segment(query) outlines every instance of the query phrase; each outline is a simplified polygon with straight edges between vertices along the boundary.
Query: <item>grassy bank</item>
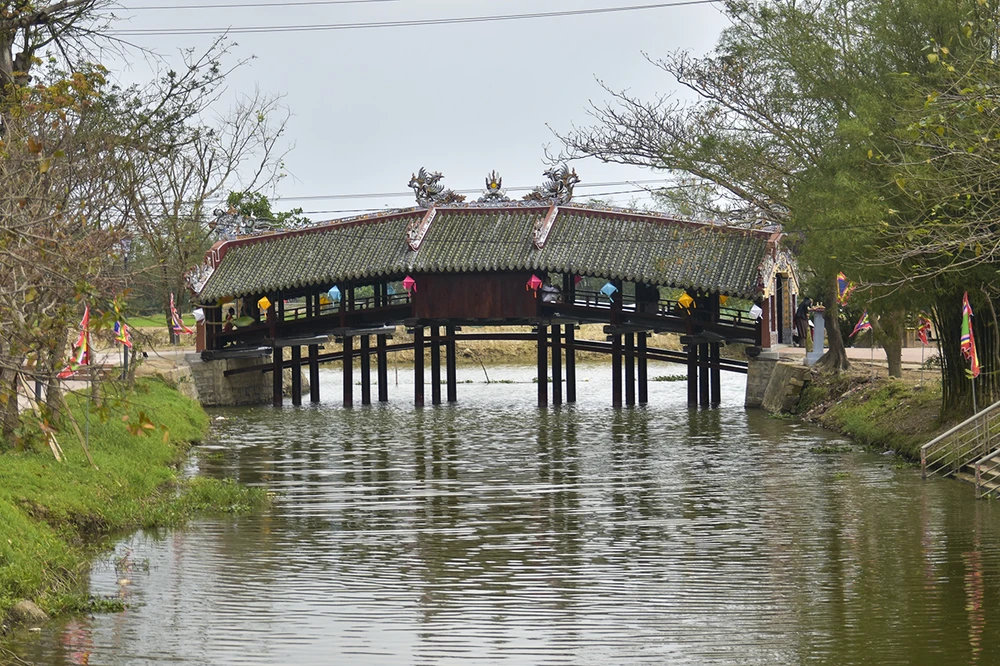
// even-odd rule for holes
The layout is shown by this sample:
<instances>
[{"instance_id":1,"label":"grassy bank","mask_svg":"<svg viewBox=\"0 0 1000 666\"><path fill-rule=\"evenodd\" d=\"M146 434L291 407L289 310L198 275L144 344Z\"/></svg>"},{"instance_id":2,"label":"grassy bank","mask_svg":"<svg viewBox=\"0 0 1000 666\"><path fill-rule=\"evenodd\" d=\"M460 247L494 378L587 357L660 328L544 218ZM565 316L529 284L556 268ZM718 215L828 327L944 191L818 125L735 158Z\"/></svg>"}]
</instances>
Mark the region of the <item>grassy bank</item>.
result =
<instances>
[{"instance_id":1,"label":"grassy bank","mask_svg":"<svg viewBox=\"0 0 1000 666\"><path fill-rule=\"evenodd\" d=\"M201 440L208 430L208 418L200 406L160 380L140 380L124 405L110 407L104 420L95 409L90 416L90 452L97 469L90 464L73 429L56 434L65 455L64 462L56 462L49 448L0 454L0 618L4 618L12 605L22 599L32 599L47 611L55 613L84 609L95 602L87 599L84 585L91 558L105 546L110 535L139 528L177 524L199 510L238 511L267 501L262 491L244 489L230 482L200 479L182 483L178 477L178 466L191 443ZM81 428L85 430L84 400L70 398L70 405Z\"/></svg>"},{"instance_id":2,"label":"grassy bank","mask_svg":"<svg viewBox=\"0 0 1000 666\"><path fill-rule=\"evenodd\" d=\"M798 412L803 417L849 437L860 444L882 450L891 450L912 460L919 460L921 446L953 424L940 422L941 389L939 381L930 380L919 385L913 376L904 375L904 379L890 379L884 376L873 379L870 370L866 368L835 376L814 373L812 380L804 389Z\"/></svg>"}]
</instances>

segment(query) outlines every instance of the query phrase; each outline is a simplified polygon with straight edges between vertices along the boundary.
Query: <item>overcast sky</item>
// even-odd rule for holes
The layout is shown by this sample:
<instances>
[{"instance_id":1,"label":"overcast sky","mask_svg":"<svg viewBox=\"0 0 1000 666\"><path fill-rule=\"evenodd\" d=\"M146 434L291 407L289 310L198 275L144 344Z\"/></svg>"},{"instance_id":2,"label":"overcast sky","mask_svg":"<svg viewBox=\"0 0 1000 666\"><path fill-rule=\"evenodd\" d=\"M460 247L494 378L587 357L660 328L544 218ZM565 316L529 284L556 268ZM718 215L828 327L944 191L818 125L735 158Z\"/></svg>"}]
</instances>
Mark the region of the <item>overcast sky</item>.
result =
<instances>
[{"instance_id":1,"label":"overcast sky","mask_svg":"<svg viewBox=\"0 0 1000 666\"><path fill-rule=\"evenodd\" d=\"M300 205L316 221L352 215L354 210L412 206L414 197L318 198L339 195L406 192L410 174L422 166L444 173L446 186L459 190L483 188L485 175L496 168L507 188L541 184L546 144L558 151L559 143L547 126L562 130L588 122L587 105L607 99L597 80L646 98L673 91L670 77L644 60L642 52L658 57L679 49L701 54L710 50L727 21L716 4L698 4L613 13L447 25L235 34L234 59L255 56L255 61L230 76L229 93L262 91L281 94L292 113L287 136L293 146L285 161L289 176L280 183L278 211ZM304 26L503 15L653 4L653 0L367 0L344 3L289 2L279 7L253 6L269 0L122 0L118 29L231 28L267 26ZM635 189L635 185L583 188L589 183L655 179L658 173L587 160L573 164L582 180L577 199ZM214 38L208 35L129 35L128 40L174 59L180 47L206 48ZM626 193L603 197L624 205L643 194Z\"/></svg>"}]
</instances>

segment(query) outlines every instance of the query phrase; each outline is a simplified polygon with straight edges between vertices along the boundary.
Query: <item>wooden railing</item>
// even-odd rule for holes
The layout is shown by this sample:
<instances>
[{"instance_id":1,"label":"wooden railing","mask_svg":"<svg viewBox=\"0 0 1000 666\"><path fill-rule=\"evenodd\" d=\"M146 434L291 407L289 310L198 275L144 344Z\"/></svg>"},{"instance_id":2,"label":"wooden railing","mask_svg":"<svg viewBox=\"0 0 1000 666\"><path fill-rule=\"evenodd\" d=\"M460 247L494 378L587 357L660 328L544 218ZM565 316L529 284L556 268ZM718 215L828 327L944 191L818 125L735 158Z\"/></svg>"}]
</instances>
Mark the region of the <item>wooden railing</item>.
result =
<instances>
[{"instance_id":1,"label":"wooden railing","mask_svg":"<svg viewBox=\"0 0 1000 666\"><path fill-rule=\"evenodd\" d=\"M378 305L374 296L354 298L354 310L361 310L406 304L410 302L410 293L388 295L386 305ZM302 306L292 308L285 308L284 313L284 321L295 321L301 319L306 319L309 315L309 308ZM320 305L318 315L322 316L340 313L341 302L327 302Z\"/></svg>"},{"instance_id":2,"label":"wooden railing","mask_svg":"<svg viewBox=\"0 0 1000 666\"><path fill-rule=\"evenodd\" d=\"M955 426L921 447L921 461L922 475L925 479L928 474L952 475L973 464L987 459L1000 445L1000 401Z\"/></svg>"}]
</instances>

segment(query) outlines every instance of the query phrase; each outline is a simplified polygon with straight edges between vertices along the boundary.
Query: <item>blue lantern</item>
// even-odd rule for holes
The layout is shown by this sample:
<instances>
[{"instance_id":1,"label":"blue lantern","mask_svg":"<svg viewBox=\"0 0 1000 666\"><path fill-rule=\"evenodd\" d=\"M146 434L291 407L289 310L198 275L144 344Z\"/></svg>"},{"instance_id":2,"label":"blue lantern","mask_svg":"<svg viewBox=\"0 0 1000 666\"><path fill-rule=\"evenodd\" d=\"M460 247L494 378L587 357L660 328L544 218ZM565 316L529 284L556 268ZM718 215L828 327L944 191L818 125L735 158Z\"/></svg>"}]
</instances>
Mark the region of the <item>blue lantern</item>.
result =
<instances>
[{"instance_id":1,"label":"blue lantern","mask_svg":"<svg viewBox=\"0 0 1000 666\"><path fill-rule=\"evenodd\" d=\"M339 302L341 299L341 292L335 284L327 293L328 296L331 302Z\"/></svg>"},{"instance_id":2,"label":"blue lantern","mask_svg":"<svg viewBox=\"0 0 1000 666\"><path fill-rule=\"evenodd\" d=\"M613 296L618 290L616 286L609 281L601 288L600 292L608 297L609 301L613 302Z\"/></svg>"},{"instance_id":3,"label":"blue lantern","mask_svg":"<svg viewBox=\"0 0 1000 666\"><path fill-rule=\"evenodd\" d=\"M387 294L388 296L392 296L396 293L394 288L391 284L387 284Z\"/></svg>"}]
</instances>

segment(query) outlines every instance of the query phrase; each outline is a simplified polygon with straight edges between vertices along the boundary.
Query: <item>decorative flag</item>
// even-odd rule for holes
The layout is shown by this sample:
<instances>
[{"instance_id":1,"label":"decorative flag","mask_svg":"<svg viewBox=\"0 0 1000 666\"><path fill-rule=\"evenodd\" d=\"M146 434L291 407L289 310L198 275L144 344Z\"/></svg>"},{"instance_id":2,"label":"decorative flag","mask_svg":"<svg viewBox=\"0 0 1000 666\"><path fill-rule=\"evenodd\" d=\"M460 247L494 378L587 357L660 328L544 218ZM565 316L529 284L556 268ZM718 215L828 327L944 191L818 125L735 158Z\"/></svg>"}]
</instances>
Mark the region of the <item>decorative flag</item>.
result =
<instances>
[{"instance_id":1,"label":"decorative flag","mask_svg":"<svg viewBox=\"0 0 1000 666\"><path fill-rule=\"evenodd\" d=\"M838 293L837 300L838 304L842 305L846 304L850 296L855 288L855 284L849 281L843 272L839 272L837 276L837 283Z\"/></svg>"},{"instance_id":2,"label":"decorative flag","mask_svg":"<svg viewBox=\"0 0 1000 666\"><path fill-rule=\"evenodd\" d=\"M684 292L678 299L679 306L690 313L691 307L696 307L695 300L691 296Z\"/></svg>"},{"instance_id":3,"label":"decorative flag","mask_svg":"<svg viewBox=\"0 0 1000 666\"><path fill-rule=\"evenodd\" d=\"M969 373L973 379L980 375L980 368L976 351L971 319L973 314L968 298L967 292L963 294L962 315L962 322L960 347L963 354L969 360L971 365Z\"/></svg>"},{"instance_id":4,"label":"decorative flag","mask_svg":"<svg viewBox=\"0 0 1000 666\"><path fill-rule=\"evenodd\" d=\"M526 290L530 290L534 292L534 295L537 299L537 293L543 282L538 276L533 274L526 283Z\"/></svg>"},{"instance_id":5,"label":"decorative flag","mask_svg":"<svg viewBox=\"0 0 1000 666\"><path fill-rule=\"evenodd\" d=\"M189 328L183 323L182 319L175 306L174 294L171 292L170 299L170 311L173 331L177 334L194 334L193 330Z\"/></svg>"},{"instance_id":6,"label":"decorative flag","mask_svg":"<svg viewBox=\"0 0 1000 666\"><path fill-rule=\"evenodd\" d=\"M82 366L89 365L90 359L89 311L89 305L87 305L82 319L80 325L81 331L73 347L73 354L68 365L57 375L58 378L63 379L70 377L78 371Z\"/></svg>"},{"instance_id":7,"label":"decorative flag","mask_svg":"<svg viewBox=\"0 0 1000 666\"><path fill-rule=\"evenodd\" d=\"M114 340L121 343L126 347L130 349L133 347L131 336L131 331L125 322L116 321L114 327Z\"/></svg>"},{"instance_id":8,"label":"decorative flag","mask_svg":"<svg viewBox=\"0 0 1000 666\"><path fill-rule=\"evenodd\" d=\"M863 314L857 323L849 337L852 337L856 334L863 331L870 330L872 327L868 317L867 310L865 310Z\"/></svg>"},{"instance_id":9,"label":"decorative flag","mask_svg":"<svg viewBox=\"0 0 1000 666\"><path fill-rule=\"evenodd\" d=\"M608 297L609 301L614 302L613 296L618 290L616 286L609 281L601 288L600 292Z\"/></svg>"},{"instance_id":10,"label":"decorative flag","mask_svg":"<svg viewBox=\"0 0 1000 666\"><path fill-rule=\"evenodd\" d=\"M327 294L329 298L331 303L339 302L342 296L341 292L338 287L335 285L328 290Z\"/></svg>"},{"instance_id":11,"label":"decorative flag","mask_svg":"<svg viewBox=\"0 0 1000 666\"><path fill-rule=\"evenodd\" d=\"M417 291L416 282L411 276L407 275L404 279L402 283L405 291L409 293Z\"/></svg>"},{"instance_id":12,"label":"decorative flag","mask_svg":"<svg viewBox=\"0 0 1000 666\"><path fill-rule=\"evenodd\" d=\"M917 333L921 343L925 346L929 346L928 333L930 331L932 324L927 314L923 312L919 312L917 319Z\"/></svg>"}]
</instances>

